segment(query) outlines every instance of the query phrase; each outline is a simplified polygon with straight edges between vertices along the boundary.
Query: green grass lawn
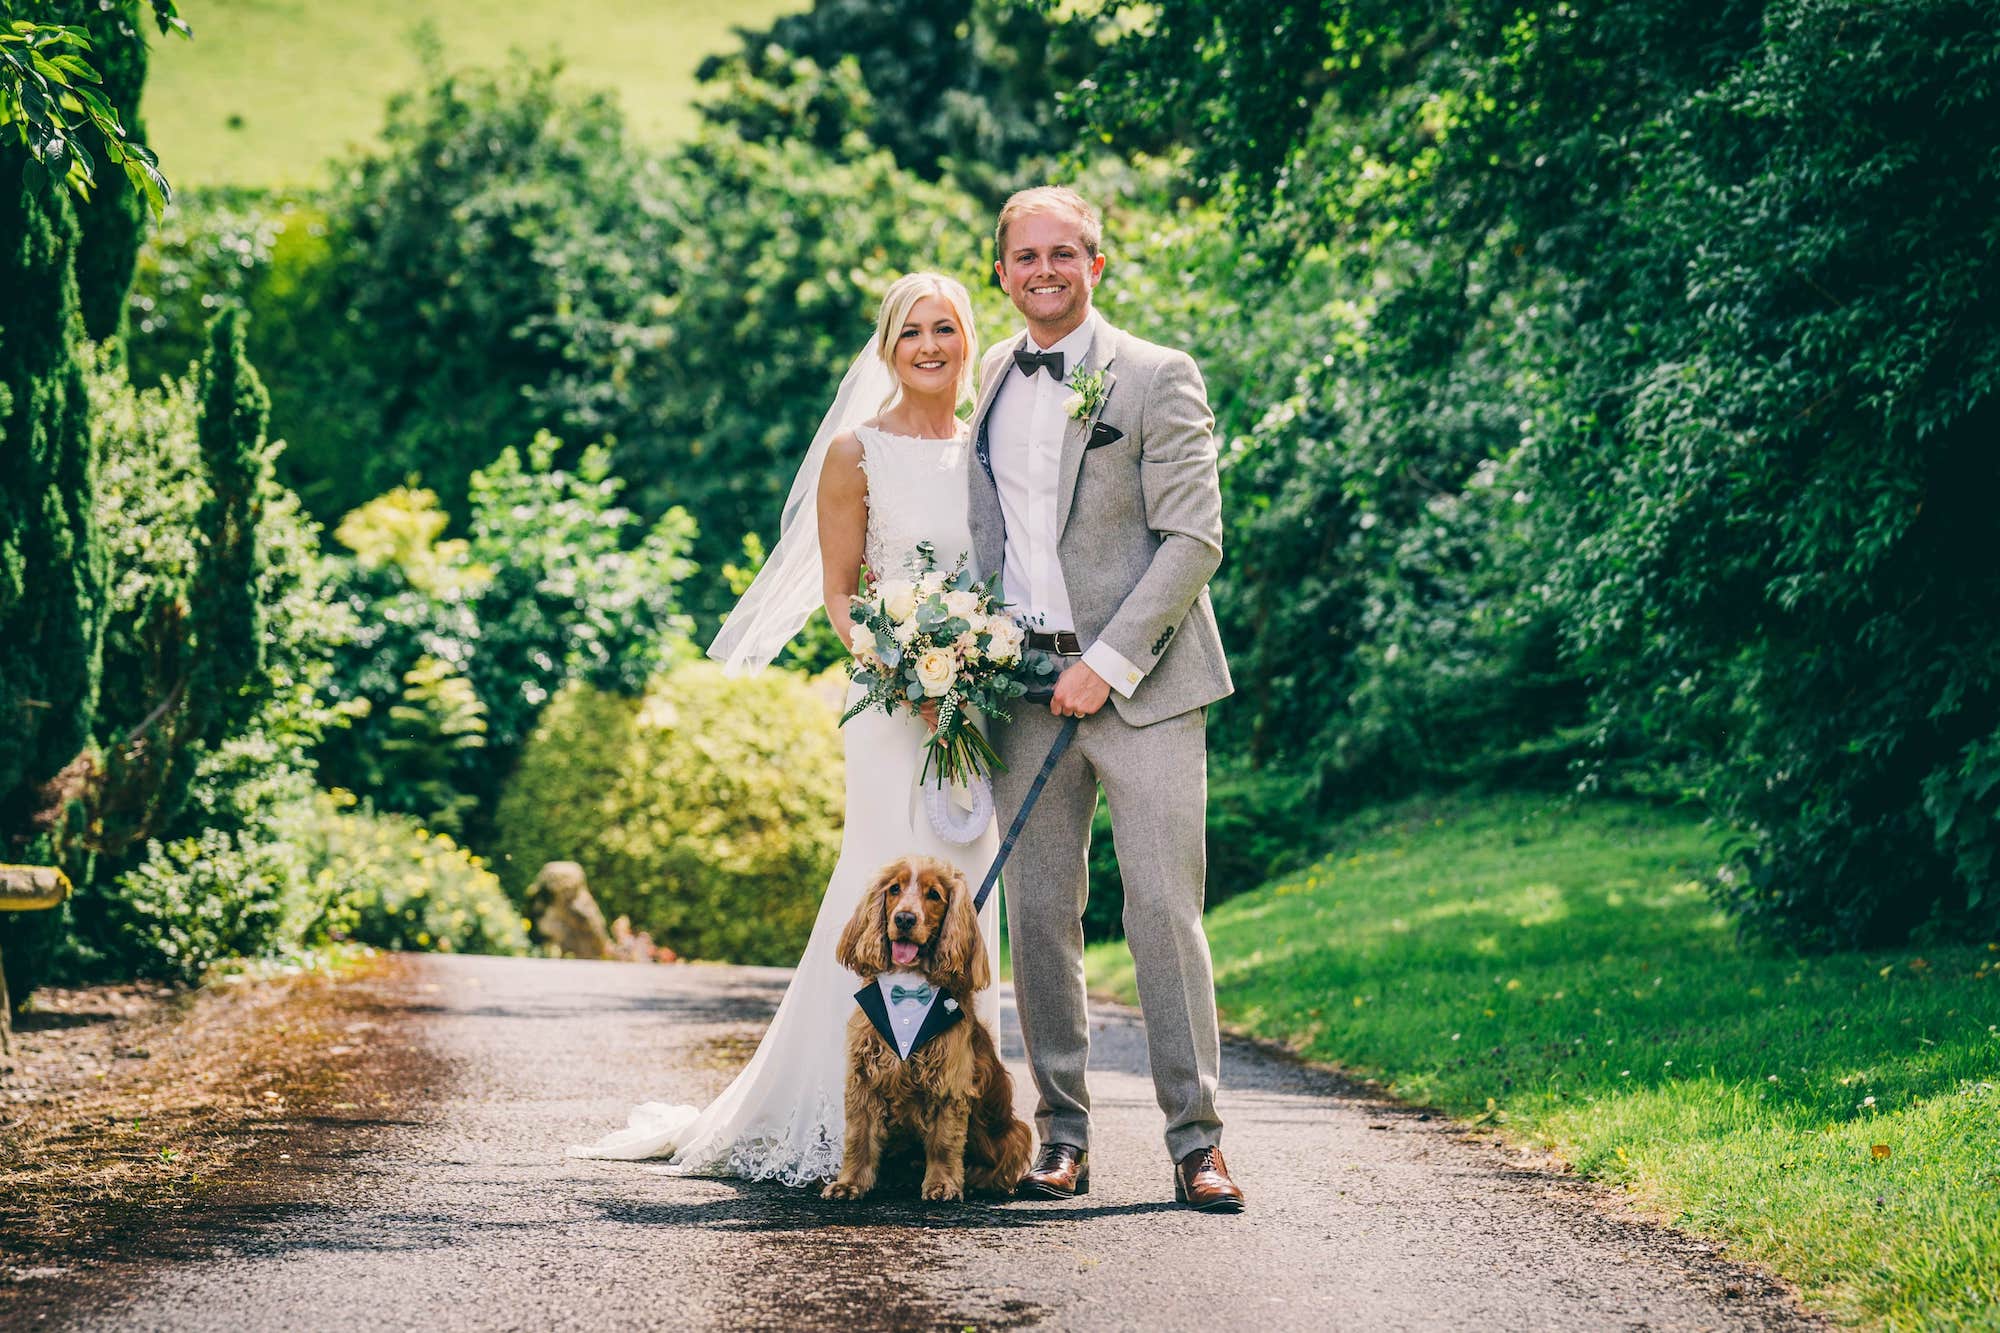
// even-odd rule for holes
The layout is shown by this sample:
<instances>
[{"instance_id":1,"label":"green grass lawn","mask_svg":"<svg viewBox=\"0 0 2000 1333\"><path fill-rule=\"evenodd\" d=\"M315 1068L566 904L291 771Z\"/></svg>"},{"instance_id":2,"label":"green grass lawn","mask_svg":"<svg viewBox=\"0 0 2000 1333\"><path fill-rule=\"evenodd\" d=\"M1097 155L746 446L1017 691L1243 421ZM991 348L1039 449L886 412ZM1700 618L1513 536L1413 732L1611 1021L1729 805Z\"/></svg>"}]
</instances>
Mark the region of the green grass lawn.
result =
<instances>
[{"instance_id":1,"label":"green grass lawn","mask_svg":"<svg viewBox=\"0 0 2000 1333\"><path fill-rule=\"evenodd\" d=\"M485 0L344 0L182 0L179 11L195 27L194 41L161 37L152 28L153 63L142 103L148 141L175 185L283 185L316 183L324 178L326 160L353 145L376 141L390 94L418 85L421 70L409 35L420 22L435 25L449 68L498 65L515 46L540 59L561 54L575 85L615 89L638 140L667 143L693 130L694 69L705 56L735 48L732 25L761 26L780 13L804 7L805 0Z\"/></svg>"},{"instance_id":2,"label":"green grass lawn","mask_svg":"<svg viewBox=\"0 0 2000 1333\"><path fill-rule=\"evenodd\" d=\"M1517 1140L1547 1146L1587 1174L1625 1186L1643 1206L1684 1227L1728 1239L1737 1255L1769 1264L1838 1316L1897 1329L1955 1322L2000 1328L2000 944L1794 959L1740 943L1694 881L1720 861L1716 840L1690 818L1643 807L1502 797L1407 803L1342 827L1333 853L1309 869L1218 906L1207 916L1224 1022L1384 1082L1395 1095L1497 1125ZM1093 987L1133 999L1132 967L1122 942L1093 948L1087 964Z\"/></svg>"}]
</instances>

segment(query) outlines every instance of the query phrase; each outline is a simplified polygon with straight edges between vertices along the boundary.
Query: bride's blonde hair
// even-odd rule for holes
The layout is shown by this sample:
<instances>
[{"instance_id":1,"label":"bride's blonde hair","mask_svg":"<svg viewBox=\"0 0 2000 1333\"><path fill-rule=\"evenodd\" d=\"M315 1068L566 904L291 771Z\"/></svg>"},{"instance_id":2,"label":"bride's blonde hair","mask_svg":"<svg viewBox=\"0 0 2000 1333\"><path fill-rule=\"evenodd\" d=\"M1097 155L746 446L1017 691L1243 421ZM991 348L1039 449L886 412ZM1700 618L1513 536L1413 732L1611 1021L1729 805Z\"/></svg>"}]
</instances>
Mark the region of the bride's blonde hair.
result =
<instances>
[{"instance_id":1,"label":"bride's blonde hair","mask_svg":"<svg viewBox=\"0 0 2000 1333\"><path fill-rule=\"evenodd\" d=\"M895 371L895 343L912 309L920 300L934 295L951 307L966 345L958 382L958 397L961 402L971 397L980 352L969 295L964 285L946 275L929 272L917 272L900 277L885 293L879 311L874 345L878 356L891 372L892 388L878 412L888 412L901 398L904 386Z\"/></svg>"}]
</instances>

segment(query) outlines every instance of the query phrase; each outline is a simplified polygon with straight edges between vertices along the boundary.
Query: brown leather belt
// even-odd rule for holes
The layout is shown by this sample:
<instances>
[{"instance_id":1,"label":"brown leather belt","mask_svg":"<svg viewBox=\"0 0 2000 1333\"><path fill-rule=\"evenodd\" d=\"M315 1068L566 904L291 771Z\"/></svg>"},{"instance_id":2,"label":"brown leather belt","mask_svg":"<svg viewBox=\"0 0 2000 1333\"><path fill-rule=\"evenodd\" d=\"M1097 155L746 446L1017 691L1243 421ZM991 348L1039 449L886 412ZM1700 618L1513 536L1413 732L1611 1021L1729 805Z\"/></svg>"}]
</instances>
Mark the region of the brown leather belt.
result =
<instances>
[{"instance_id":1,"label":"brown leather belt","mask_svg":"<svg viewBox=\"0 0 2000 1333\"><path fill-rule=\"evenodd\" d=\"M1083 652L1076 632L1067 630L1051 633L1032 629L1027 631L1025 640L1028 647L1035 650L1068 656L1079 656Z\"/></svg>"}]
</instances>

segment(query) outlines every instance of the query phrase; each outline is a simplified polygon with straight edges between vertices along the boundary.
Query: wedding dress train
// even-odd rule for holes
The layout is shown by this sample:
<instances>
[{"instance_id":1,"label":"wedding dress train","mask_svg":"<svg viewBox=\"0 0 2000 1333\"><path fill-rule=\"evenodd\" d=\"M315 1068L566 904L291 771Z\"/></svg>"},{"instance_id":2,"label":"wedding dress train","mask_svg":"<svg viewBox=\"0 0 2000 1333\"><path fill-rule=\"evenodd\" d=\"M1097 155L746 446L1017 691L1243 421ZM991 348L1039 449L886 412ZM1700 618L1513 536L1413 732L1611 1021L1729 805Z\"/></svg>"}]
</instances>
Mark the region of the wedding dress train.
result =
<instances>
[{"instance_id":1,"label":"wedding dress train","mask_svg":"<svg viewBox=\"0 0 2000 1333\"><path fill-rule=\"evenodd\" d=\"M843 727L846 802L841 848L802 958L766 1033L749 1063L723 1093L705 1108L655 1102L634 1108L626 1128L567 1152L573 1157L630 1160L668 1158L658 1172L774 1179L796 1186L832 1179L839 1169L844 1124L845 1030L861 980L835 961L834 945L877 869L902 855L925 854L954 863L976 887L998 849L998 834L991 824L970 844L949 844L934 832L924 811L918 780L927 728L918 718L869 710ZM942 568L971 549L966 486L970 441L899 436L860 426L869 504L864 558L878 576L894 576L920 541L931 541ZM981 912L980 926L995 978L999 977L997 893ZM974 1003L975 1016L999 1039L999 994L989 987ZM861 697L858 685L850 690L849 704Z\"/></svg>"}]
</instances>

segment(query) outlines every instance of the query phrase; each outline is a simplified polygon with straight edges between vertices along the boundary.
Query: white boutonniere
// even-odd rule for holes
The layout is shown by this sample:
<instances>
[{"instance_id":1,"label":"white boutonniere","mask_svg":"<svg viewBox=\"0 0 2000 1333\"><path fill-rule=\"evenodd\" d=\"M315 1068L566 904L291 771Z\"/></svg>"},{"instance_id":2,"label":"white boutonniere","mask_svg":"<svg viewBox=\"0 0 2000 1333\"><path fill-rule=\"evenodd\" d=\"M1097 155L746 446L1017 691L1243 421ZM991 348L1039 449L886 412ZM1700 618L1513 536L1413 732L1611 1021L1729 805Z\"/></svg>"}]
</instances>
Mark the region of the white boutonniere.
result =
<instances>
[{"instance_id":1,"label":"white boutonniere","mask_svg":"<svg viewBox=\"0 0 2000 1333\"><path fill-rule=\"evenodd\" d=\"M1100 370L1087 372L1078 368L1065 383L1074 391L1064 403L1066 414L1073 419L1081 420L1092 416L1101 408L1107 393L1104 372Z\"/></svg>"}]
</instances>

